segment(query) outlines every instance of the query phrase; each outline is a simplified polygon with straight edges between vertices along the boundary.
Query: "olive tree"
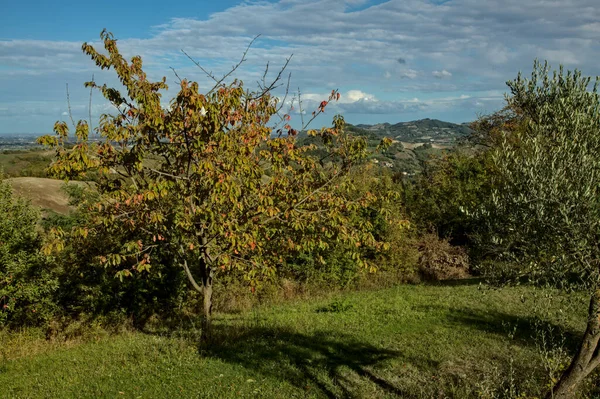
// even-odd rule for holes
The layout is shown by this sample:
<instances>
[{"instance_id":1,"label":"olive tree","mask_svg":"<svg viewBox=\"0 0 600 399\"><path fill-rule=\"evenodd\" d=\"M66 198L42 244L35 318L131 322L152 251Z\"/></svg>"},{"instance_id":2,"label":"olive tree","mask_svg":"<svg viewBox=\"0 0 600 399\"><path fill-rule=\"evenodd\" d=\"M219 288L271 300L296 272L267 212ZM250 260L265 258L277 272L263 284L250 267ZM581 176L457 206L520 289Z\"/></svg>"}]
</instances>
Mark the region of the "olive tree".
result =
<instances>
[{"instance_id":1,"label":"olive tree","mask_svg":"<svg viewBox=\"0 0 600 399\"><path fill-rule=\"evenodd\" d=\"M137 272L151 272L153 250L169 251L186 274L192 287L202 293L204 298L204 320L209 321L212 305L213 280L221 273L234 269L241 271L252 287L264 276L272 276L286 257L294 253L326 248L332 240L346 244L351 256L359 260L362 247L382 248L384 244L374 239L369 222L353 222L352 215L378 198L370 192L358 198L352 195L351 182L343 178L367 155L365 140L345 134L343 118L336 116L332 127L307 132L319 139L326 152L325 157L311 145L301 145L295 140L299 132L289 125L290 113L281 115L281 105L272 92L275 84L260 84L257 90L247 90L239 80L229 83L217 78L211 90L201 94L198 83L182 79L177 93L166 107L161 104L162 92L167 89L166 79L153 83L143 70L142 60L138 55L128 61L121 55L113 35L104 31L101 35L106 55L84 42L82 49L101 69L114 69L125 91L90 82L86 86L98 89L115 108L115 113L102 115L96 132L103 138L99 143L89 141L89 124L82 120L76 126L74 147L68 145L69 129L65 122L56 122L55 134L39 138L41 142L56 149L56 160L50 167L50 173L67 179L81 176L93 170L97 175L100 200L88 207L93 216L86 225L78 226L73 230L83 241L88 234L106 235L135 230L135 240L126 240L101 258L105 264L119 269L118 276L122 278ZM330 101L340 99L336 90L315 109L312 119L323 112ZM60 235L65 232L57 231L55 245L60 247Z\"/></svg>"},{"instance_id":2,"label":"olive tree","mask_svg":"<svg viewBox=\"0 0 600 399\"><path fill-rule=\"evenodd\" d=\"M484 211L486 226L480 239L487 249L512 265L512 275L550 283L561 288L580 288L590 293L587 327L579 348L570 365L548 395L555 398L571 398L578 386L600 363L600 125L600 105L597 91L598 79L591 85L591 78L583 77L579 71L565 72L562 67L552 73L548 65L536 62L530 79L523 78L520 73L516 80L508 82L510 92L506 102L513 113L510 124L506 125L491 152L492 161L495 168L493 189Z\"/></svg>"}]
</instances>

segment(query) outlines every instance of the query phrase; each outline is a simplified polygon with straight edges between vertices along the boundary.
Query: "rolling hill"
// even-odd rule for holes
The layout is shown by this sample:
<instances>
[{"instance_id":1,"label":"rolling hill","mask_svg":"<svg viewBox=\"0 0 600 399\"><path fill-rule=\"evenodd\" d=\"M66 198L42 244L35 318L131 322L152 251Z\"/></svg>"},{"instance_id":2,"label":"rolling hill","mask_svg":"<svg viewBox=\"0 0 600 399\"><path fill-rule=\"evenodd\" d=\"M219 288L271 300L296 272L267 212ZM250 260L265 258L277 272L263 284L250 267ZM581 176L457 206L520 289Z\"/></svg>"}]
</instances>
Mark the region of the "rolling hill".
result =
<instances>
[{"instance_id":1,"label":"rolling hill","mask_svg":"<svg viewBox=\"0 0 600 399\"><path fill-rule=\"evenodd\" d=\"M359 124L349 128L357 133L363 132L367 134L372 134L381 137L388 137L402 142L415 143L426 143L453 144L462 138L469 136L473 131L465 124L456 124L439 120L426 118L419 120L407 122L402 122L394 124L384 123L372 125Z\"/></svg>"}]
</instances>

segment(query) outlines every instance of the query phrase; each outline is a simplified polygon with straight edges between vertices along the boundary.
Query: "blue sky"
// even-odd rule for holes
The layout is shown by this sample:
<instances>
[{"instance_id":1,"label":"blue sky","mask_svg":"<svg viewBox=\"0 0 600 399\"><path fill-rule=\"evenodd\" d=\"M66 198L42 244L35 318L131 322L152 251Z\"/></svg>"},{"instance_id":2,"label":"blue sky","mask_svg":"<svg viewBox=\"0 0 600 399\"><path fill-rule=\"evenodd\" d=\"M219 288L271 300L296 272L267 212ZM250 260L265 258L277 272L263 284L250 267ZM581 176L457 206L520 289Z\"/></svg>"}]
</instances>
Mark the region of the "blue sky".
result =
<instances>
[{"instance_id":1,"label":"blue sky","mask_svg":"<svg viewBox=\"0 0 600 399\"><path fill-rule=\"evenodd\" d=\"M351 123L399 122L427 117L459 122L474 120L478 115L495 111L502 106L506 80L514 78L518 71L530 72L534 57L580 70L587 75L600 75L600 65L597 61L600 48L600 12L595 0L437 0L338 0L204 1L198 0L97 2L4 0L0 26L0 133L43 133L51 131L54 121L68 118L65 84L69 84L72 113L76 119L87 116L89 95L82 85L94 75L97 82L116 83L112 72L100 71L80 51L82 41L97 43L103 27L114 33L124 54L128 56L141 55L150 76L156 80L165 75L172 89L163 96L167 103L177 87L171 66L182 76L198 81L203 88L211 83L179 50L184 50L216 74L226 72L239 58L250 40L261 34L236 76L252 87L269 61L272 73L293 53L290 65L291 87L300 88L307 109L313 106L333 89L340 89L342 98L319 123L325 123L336 113L341 113ZM95 118L111 109L96 93L93 98L92 113Z\"/></svg>"}]
</instances>

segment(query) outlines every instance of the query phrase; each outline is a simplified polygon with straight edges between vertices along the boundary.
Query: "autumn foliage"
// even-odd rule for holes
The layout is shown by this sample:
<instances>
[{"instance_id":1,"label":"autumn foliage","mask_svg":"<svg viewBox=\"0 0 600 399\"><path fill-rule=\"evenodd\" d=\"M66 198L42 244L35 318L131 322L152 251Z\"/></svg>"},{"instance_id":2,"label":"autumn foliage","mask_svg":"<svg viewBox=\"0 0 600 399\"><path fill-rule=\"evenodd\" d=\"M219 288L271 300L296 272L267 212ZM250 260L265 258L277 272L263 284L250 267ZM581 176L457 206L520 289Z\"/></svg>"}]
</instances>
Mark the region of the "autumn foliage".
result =
<instances>
[{"instance_id":1,"label":"autumn foliage","mask_svg":"<svg viewBox=\"0 0 600 399\"><path fill-rule=\"evenodd\" d=\"M185 271L192 286L205 294L204 316L210 316L213 278L232 270L240 271L251 287L275 274L285 258L342 243L354 260L368 267L361 255L363 248L382 249L387 246L373 237L371 223L352 216L383 198L372 192L356 197L351 181L344 177L367 156L365 140L344 133L344 119L335 116L332 127L307 131L322 142L327 151L326 157L315 155L315 145L300 145L290 124L290 113L280 117L281 104L268 88L249 91L238 79L228 84L219 81L209 92L201 93L198 83L181 79L178 92L166 107L162 102L162 92L168 89L165 79L151 83L143 69L142 59L137 56L128 61L119 52L116 41L110 33L102 32L105 55L87 43L81 48L100 68L114 70L126 91L121 91L91 82L85 84L97 90L115 107L116 113L102 115L97 132L103 139L98 143L89 141L89 125L83 120L77 124L75 134L77 141L71 148L66 143L70 130L65 122L56 122L54 136L42 136L39 141L56 149L56 160L49 169L53 175L68 179L84 176L91 171L98 173L99 200L88 203L90 217L85 225L75 227L72 232L56 230L47 247L48 251L60 249L66 235L84 245L89 236L133 236L99 258L105 265L116 269L118 277L125 278L135 273L153 273L154 252L169 253ZM325 111L326 105L340 97L334 90L328 99L320 103L312 118Z\"/></svg>"}]
</instances>

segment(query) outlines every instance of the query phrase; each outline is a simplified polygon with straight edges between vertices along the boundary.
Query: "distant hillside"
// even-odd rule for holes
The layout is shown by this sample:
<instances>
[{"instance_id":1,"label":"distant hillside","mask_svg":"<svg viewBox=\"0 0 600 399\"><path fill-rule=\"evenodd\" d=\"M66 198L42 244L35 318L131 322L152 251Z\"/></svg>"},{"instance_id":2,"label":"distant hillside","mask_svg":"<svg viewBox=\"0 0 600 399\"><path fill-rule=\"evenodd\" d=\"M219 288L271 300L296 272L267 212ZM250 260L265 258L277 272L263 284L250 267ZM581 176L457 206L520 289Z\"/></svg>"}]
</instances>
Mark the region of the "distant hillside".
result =
<instances>
[{"instance_id":1,"label":"distant hillside","mask_svg":"<svg viewBox=\"0 0 600 399\"><path fill-rule=\"evenodd\" d=\"M471 134L472 131L467 124L456 124L439 120L428 118L409 122L401 122L393 125L388 123L384 123L372 125L362 124L349 127L350 130L360 134L375 135L379 137L388 137L402 142L415 143L427 143L452 144L458 140Z\"/></svg>"},{"instance_id":2,"label":"distant hillside","mask_svg":"<svg viewBox=\"0 0 600 399\"><path fill-rule=\"evenodd\" d=\"M11 185L16 195L30 200L31 204L44 210L49 210L63 214L67 214L72 209L69 205L69 199L68 194L62 189L66 182L59 180L46 178L28 177L9 178L7 180ZM70 181L71 185L85 186L86 182L74 181Z\"/></svg>"},{"instance_id":3,"label":"distant hillside","mask_svg":"<svg viewBox=\"0 0 600 399\"><path fill-rule=\"evenodd\" d=\"M366 136L368 140L368 147L373 151L383 137L390 137L394 142L387 150L371 156L371 161L382 167L391 169L396 172L400 172L410 176L421 171L425 162L432 158L438 157L453 150L460 141L473 133L467 124L456 124L439 120L426 118L425 119L407 122L401 122L396 124L382 123L373 125L363 124L353 125L347 124L346 129L353 134Z\"/></svg>"}]
</instances>

